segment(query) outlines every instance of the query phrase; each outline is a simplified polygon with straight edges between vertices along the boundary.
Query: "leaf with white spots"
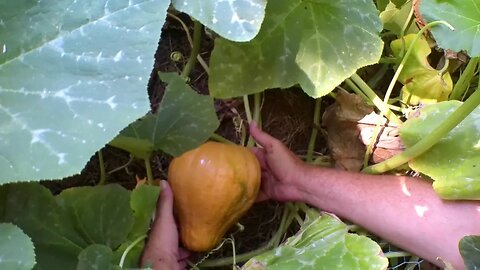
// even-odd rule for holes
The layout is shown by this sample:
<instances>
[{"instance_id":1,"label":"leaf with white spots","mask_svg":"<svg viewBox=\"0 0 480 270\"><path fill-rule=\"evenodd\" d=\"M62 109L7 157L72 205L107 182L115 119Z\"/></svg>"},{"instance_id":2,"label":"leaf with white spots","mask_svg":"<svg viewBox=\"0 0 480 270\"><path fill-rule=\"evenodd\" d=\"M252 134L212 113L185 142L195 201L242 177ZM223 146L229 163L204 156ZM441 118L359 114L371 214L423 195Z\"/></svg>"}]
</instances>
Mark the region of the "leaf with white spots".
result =
<instances>
[{"instance_id":1,"label":"leaf with white spots","mask_svg":"<svg viewBox=\"0 0 480 270\"><path fill-rule=\"evenodd\" d=\"M174 156L177 156L196 147L208 139L219 125L212 99L211 97L198 94L186 84L184 80L176 73L162 73L159 77L168 84L165 93L158 110L155 114L150 114L133 123L121 132L110 144L128 151L141 158L148 158L153 151L160 150Z\"/></svg>"},{"instance_id":2,"label":"leaf with white spots","mask_svg":"<svg viewBox=\"0 0 480 270\"><path fill-rule=\"evenodd\" d=\"M113 253L111 249L104 245L97 244L93 244L81 251L78 257L78 263L76 269L87 270L106 270L117 269L111 262L113 257Z\"/></svg>"},{"instance_id":3,"label":"leaf with white spots","mask_svg":"<svg viewBox=\"0 0 480 270\"><path fill-rule=\"evenodd\" d=\"M61 0L46 0L40 1L21 0L17 1L0 1L0 168L1 174L0 183L62 178L79 172L90 158L92 154L115 136L127 125L145 114L149 108L146 86L153 64L153 54L158 43L159 33L164 22L169 1L161 0Z\"/></svg>"},{"instance_id":4,"label":"leaf with white spots","mask_svg":"<svg viewBox=\"0 0 480 270\"><path fill-rule=\"evenodd\" d=\"M254 38L257 34L264 18L267 0L204 0L200 1L196 0L172 0L173 6L178 10L188 14L223 37L233 41L248 41Z\"/></svg>"},{"instance_id":5,"label":"leaf with white spots","mask_svg":"<svg viewBox=\"0 0 480 270\"><path fill-rule=\"evenodd\" d=\"M302 270L312 269L339 270L347 269L382 270L387 268L388 264L388 260L384 257L381 249L378 244L367 237L349 233L347 226L335 217L327 214L320 215L317 211L311 210L307 213L308 219L297 234L291 237L281 246L251 259L243 266L242 270L260 270L264 269L273 270L285 270L289 269Z\"/></svg>"},{"instance_id":6,"label":"leaf with white spots","mask_svg":"<svg viewBox=\"0 0 480 270\"><path fill-rule=\"evenodd\" d=\"M409 162L409 166L413 169L429 176L434 180L433 187L436 192L444 199L469 199L480 200L480 107L478 107L445 137L425 153ZM418 116L410 119L403 124L400 130L400 137L407 148L412 146L429 134L445 121L445 119L459 107L462 103L458 101L447 101L429 105L420 110Z\"/></svg>"},{"instance_id":7,"label":"leaf with white spots","mask_svg":"<svg viewBox=\"0 0 480 270\"><path fill-rule=\"evenodd\" d=\"M476 0L451 0L447 1L429 0L422 0L420 4L420 11L426 22L441 21L445 21L455 28L454 32L446 26L442 24L432 27L431 31L436 41L441 48L454 50L458 52L464 50L472 57L480 56L480 1Z\"/></svg>"},{"instance_id":8,"label":"leaf with white spots","mask_svg":"<svg viewBox=\"0 0 480 270\"><path fill-rule=\"evenodd\" d=\"M480 236L476 236L472 235L470 236L466 236L461 239L459 245L459 250L462 257L464 261L466 269L473 269L475 270L480 269Z\"/></svg>"},{"instance_id":9,"label":"leaf with white spots","mask_svg":"<svg viewBox=\"0 0 480 270\"><path fill-rule=\"evenodd\" d=\"M220 38L216 39L210 62L209 90L212 95L218 98L226 98L255 93L271 88L284 88L299 84L307 94L313 97L319 97L327 94L343 81L355 73L357 69L377 62L382 54L383 43L378 34L383 28L373 1L367 0L311 1L293 0L291 1L268 1L265 18L259 33L254 39L247 43L237 43Z\"/></svg>"},{"instance_id":10,"label":"leaf with white spots","mask_svg":"<svg viewBox=\"0 0 480 270\"><path fill-rule=\"evenodd\" d=\"M35 253L34 246L30 238L18 227L9 223L0 223L0 269L5 269L28 270L32 269L35 264Z\"/></svg>"}]
</instances>

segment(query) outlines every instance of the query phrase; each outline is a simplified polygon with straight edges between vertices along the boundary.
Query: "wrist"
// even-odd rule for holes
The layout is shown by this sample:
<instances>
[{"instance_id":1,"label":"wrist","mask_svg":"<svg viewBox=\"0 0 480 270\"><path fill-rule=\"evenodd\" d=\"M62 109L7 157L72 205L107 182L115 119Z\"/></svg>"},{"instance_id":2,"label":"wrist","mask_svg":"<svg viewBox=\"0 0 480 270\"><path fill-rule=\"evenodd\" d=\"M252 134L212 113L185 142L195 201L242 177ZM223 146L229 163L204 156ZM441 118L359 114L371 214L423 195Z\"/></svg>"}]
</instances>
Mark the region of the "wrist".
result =
<instances>
[{"instance_id":1,"label":"wrist","mask_svg":"<svg viewBox=\"0 0 480 270\"><path fill-rule=\"evenodd\" d=\"M299 197L298 200L299 201L310 204L317 204L316 199L322 194L318 194L324 189L321 187L324 181L323 181L327 176L329 169L308 164L304 164L300 174L298 178L295 182L295 188L297 191Z\"/></svg>"}]
</instances>

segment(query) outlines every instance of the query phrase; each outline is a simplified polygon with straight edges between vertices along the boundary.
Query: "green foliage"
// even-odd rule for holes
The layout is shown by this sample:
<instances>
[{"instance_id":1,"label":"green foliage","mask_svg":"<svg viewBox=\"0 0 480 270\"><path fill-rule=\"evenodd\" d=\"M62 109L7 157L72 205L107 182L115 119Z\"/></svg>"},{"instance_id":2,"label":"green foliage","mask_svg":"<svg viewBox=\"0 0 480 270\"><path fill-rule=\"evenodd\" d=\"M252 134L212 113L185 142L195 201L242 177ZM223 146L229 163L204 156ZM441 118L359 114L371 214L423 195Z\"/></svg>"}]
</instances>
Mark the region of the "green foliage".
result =
<instances>
[{"instance_id":1,"label":"green foliage","mask_svg":"<svg viewBox=\"0 0 480 270\"><path fill-rule=\"evenodd\" d=\"M466 236L461 239L459 243L459 247L460 253L464 261L467 270L468 269L479 269L480 267L480 236L475 236L471 235L473 236Z\"/></svg>"},{"instance_id":2,"label":"green foliage","mask_svg":"<svg viewBox=\"0 0 480 270\"><path fill-rule=\"evenodd\" d=\"M173 6L179 11L189 14L194 18L201 22L202 24L216 32L224 38L234 41L249 41L257 35L265 15L266 0L246 0L228 1L206 0L201 1L193 0L172 0Z\"/></svg>"},{"instance_id":3,"label":"green foliage","mask_svg":"<svg viewBox=\"0 0 480 270\"><path fill-rule=\"evenodd\" d=\"M388 261L382 254L381 249L375 242L364 236L348 233L347 226L335 217L325 214L321 215L314 210L310 210L307 214L307 219L300 230L296 235L289 238L284 244L277 248L266 252L249 260L242 269L247 270L254 270L267 269L271 270L282 269L366 269L372 270L377 269L385 269L388 265Z\"/></svg>"},{"instance_id":4,"label":"green foliage","mask_svg":"<svg viewBox=\"0 0 480 270\"><path fill-rule=\"evenodd\" d=\"M135 195L132 199L130 192L117 185L109 185L93 187L79 187L67 189L55 197L44 187L35 183L23 183L1 186L2 192L5 196L5 212L2 218L5 222L14 223L27 233L35 245L38 264L35 269L75 269L80 258L80 266L85 267L86 262L98 259L99 265L104 263L106 254L112 259L116 259L111 250L116 251L123 253L124 247L132 242L134 237L145 234L148 230L148 222L151 216L145 213L152 213L156 202L154 196L158 194L158 187L144 187L134 191ZM140 253L132 252L127 260L136 264L131 267L136 267ZM145 195L145 202L138 204L139 196Z\"/></svg>"},{"instance_id":5,"label":"green foliage","mask_svg":"<svg viewBox=\"0 0 480 270\"><path fill-rule=\"evenodd\" d=\"M36 262L35 259L34 246L30 238L19 228L13 224L5 223L0 223L0 269L19 270L28 270L32 269Z\"/></svg>"},{"instance_id":6,"label":"green foliage","mask_svg":"<svg viewBox=\"0 0 480 270\"><path fill-rule=\"evenodd\" d=\"M150 222L154 214L158 197L160 193L160 188L155 186L145 185L140 185L131 192L130 203L130 207L133 211L133 214L135 218L133 226L129 233L127 239L114 253L114 261L119 261L125 251L126 248L139 237L143 236L150 229ZM136 245L128 254L125 262L123 266L126 267L137 267L138 263L138 259L141 255L144 247L144 241Z\"/></svg>"},{"instance_id":7,"label":"green foliage","mask_svg":"<svg viewBox=\"0 0 480 270\"><path fill-rule=\"evenodd\" d=\"M360 67L376 63L381 55L383 44L378 34L382 29L377 10L372 1L351 0L329 1L269 1L267 5L265 19L258 35L249 43L236 43L221 38L216 40L210 61L209 90L214 97L225 98L260 92L269 88L284 88L299 84L306 93L313 97L319 97L327 94L344 80L352 75Z\"/></svg>"},{"instance_id":8,"label":"green foliage","mask_svg":"<svg viewBox=\"0 0 480 270\"><path fill-rule=\"evenodd\" d=\"M97 244L93 244L82 250L78 257L78 263L76 269L79 270L98 270L96 269L106 270L119 269L114 266L111 262L112 256L112 251L109 247L102 245Z\"/></svg>"},{"instance_id":9,"label":"green foliage","mask_svg":"<svg viewBox=\"0 0 480 270\"><path fill-rule=\"evenodd\" d=\"M22 0L18 1L0 1L0 85L0 159L1 183L62 178L79 172L94 153L128 124L144 114L148 109L148 99L144 89L153 65L152 55L156 47L160 30L164 22L168 1L159 0L133 1L114 0L62 1L53 0L37 1ZM3 47L6 52L2 54Z\"/></svg>"},{"instance_id":10,"label":"green foliage","mask_svg":"<svg viewBox=\"0 0 480 270\"><path fill-rule=\"evenodd\" d=\"M177 156L196 147L203 142L208 139L219 124L213 104L213 99L208 96L203 96L196 93L190 88L178 74L172 73L160 74L160 78L168 84L162 101L157 112L146 116L130 125L119 134L110 144L117 147L124 149L142 158L147 158L154 150L161 150L174 156Z\"/></svg>"},{"instance_id":11,"label":"green foliage","mask_svg":"<svg viewBox=\"0 0 480 270\"><path fill-rule=\"evenodd\" d=\"M479 124L480 120L480 109L478 106L473 112L445 137L425 153L409 162L410 167L431 177L435 180L433 186L436 192L444 199L480 199L480 150L479 144L480 140ZM419 116L410 119L404 123L400 130L400 136L407 148L412 146L441 124L443 120L462 104L457 101L447 101L427 106L419 111Z\"/></svg>"},{"instance_id":12,"label":"green foliage","mask_svg":"<svg viewBox=\"0 0 480 270\"><path fill-rule=\"evenodd\" d=\"M130 208L130 192L118 185L103 185L105 186L87 187L79 187L67 189L56 197L57 203L69 214L69 218L72 220L75 227L90 244L97 243L103 244L113 249L126 240L127 236L133 225L134 219L133 214Z\"/></svg>"},{"instance_id":13,"label":"green foliage","mask_svg":"<svg viewBox=\"0 0 480 270\"><path fill-rule=\"evenodd\" d=\"M443 74L431 67L428 61L428 56L431 52L428 42L424 38L420 38L417 42L413 44L414 48L412 52L409 56L399 77L399 81L404 85L401 91L403 104L414 105L429 103L434 103L447 100L453 88L453 84L449 72ZM402 39L398 39L391 42L391 48L393 53L397 58L401 59L404 55L409 46L411 46L416 34L409 34Z\"/></svg>"},{"instance_id":14,"label":"green foliage","mask_svg":"<svg viewBox=\"0 0 480 270\"><path fill-rule=\"evenodd\" d=\"M398 36L402 36L402 31L410 13L412 6L412 1L405 4L397 7L394 3L390 2L388 4L385 8L380 14L380 19L382 20L384 29L391 31ZM417 28L416 24L410 24L410 26L406 29L405 33L414 33L418 32L418 28Z\"/></svg>"},{"instance_id":15,"label":"green foliage","mask_svg":"<svg viewBox=\"0 0 480 270\"><path fill-rule=\"evenodd\" d=\"M456 51L466 50L468 54L472 57L480 56L480 46L478 46L480 39L480 17L479 4L477 0L472 0L468 1L462 0L451 0L447 1L429 0L422 0L420 6L420 10L424 18L428 22L438 21L441 20L445 21L454 27L454 31L450 30L446 25L439 25L432 28L432 32L435 39L440 47L445 49L449 49Z\"/></svg>"}]
</instances>

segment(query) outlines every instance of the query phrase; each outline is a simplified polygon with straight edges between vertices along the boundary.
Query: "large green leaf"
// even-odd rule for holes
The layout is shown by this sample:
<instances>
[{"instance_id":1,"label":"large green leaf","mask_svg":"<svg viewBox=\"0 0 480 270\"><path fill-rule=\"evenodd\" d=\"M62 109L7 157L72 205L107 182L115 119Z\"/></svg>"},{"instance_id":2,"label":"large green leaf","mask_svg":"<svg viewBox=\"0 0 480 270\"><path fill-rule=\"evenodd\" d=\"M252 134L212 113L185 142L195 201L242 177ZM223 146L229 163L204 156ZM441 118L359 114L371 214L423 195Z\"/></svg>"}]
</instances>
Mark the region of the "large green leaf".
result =
<instances>
[{"instance_id":1,"label":"large green leaf","mask_svg":"<svg viewBox=\"0 0 480 270\"><path fill-rule=\"evenodd\" d=\"M72 188L64 191L59 195L55 197L44 187L36 183L20 183L5 185L0 188L5 196L5 211L3 220L16 224L31 237L36 249L37 261L36 269L47 269L52 270L75 269L78 260L78 256L84 249L93 244L100 244L115 249L125 241L133 224L133 215L130 205L130 192L117 185Z\"/></svg>"},{"instance_id":2,"label":"large green leaf","mask_svg":"<svg viewBox=\"0 0 480 270\"><path fill-rule=\"evenodd\" d=\"M168 84L163 98L158 110L155 114L149 114L138 121L134 122L122 131L110 144L128 151L141 158L148 158L153 151L157 150L161 150L173 156L177 156L196 147L210 137L219 124L213 103L213 99L208 96L202 96L193 91L177 73L165 73L160 75L160 78Z\"/></svg>"},{"instance_id":3,"label":"large green leaf","mask_svg":"<svg viewBox=\"0 0 480 270\"><path fill-rule=\"evenodd\" d=\"M118 0L46 0L40 1L20 0L16 1L0 1L0 88L0 183L20 181L62 178L79 172L94 152L114 137L125 126L144 114L149 109L146 88L153 63L153 54L158 43L159 33L164 21L169 2L164 0L138 0L134 1Z\"/></svg>"},{"instance_id":4,"label":"large green leaf","mask_svg":"<svg viewBox=\"0 0 480 270\"><path fill-rule=\"evenodd\" d=\"M249 260L242 269L247 270L262 270L260 269L278 270L282 269L287 270L293 269L297 270L310 269L326 269L330 270L335 269L364 269L373 270L378 269L384 270L388 265L388 260L382 254L381 248L373 241L367 237L349 233L346 225L336 218L326 214L320 215L316 212L312 210L307 214L309 218L296 235L290 238L281 246Z\"/></svg>"},{"instance_id":5,"label":"large green leaf","mask_svg":"<svg viewBox=\"0 0 480 270\"><path fill-rule=\"evenodd\" d=\"M445 137L425 153L409 162L410 167L429 176L435 180L433 186L436 192L444 199L480 199L480 107L478 107ZM411 118L403 124L400 130L400 136L402 140L407 148L412 146L435 129L455 110L461 105L461 102L455 101L447 101L427 106L420 110L418 117Z\"/></svg>"},{"instance_id":6,"label":"large green leaf","mask_svg":"<svg viewBox=\"0 0 480 270\"><path fill-rule=\"evenodd\" d=\"M35 255L33 243L29 237L19 228L13 224L5 223L0 223L0 269L19 270L31 270L35 264Z\"/></svg>"},{"instance_id":7,"label":"large green leaf","mask_svg":"<svg viewBox=\"0 0 480 270\"><path fill-rule=\"evenodd\" d=\"M121 186L114 184L92 187L81 187L71 188L63 191L57 198L58 203L66 209L75 223L75 227L80 231L84 238L89 240L88 242L92 244L94 243L103 244L113 249L117 247L125 241L133 225L134 221L133 215L130 206L130 192Z\"/></svg>"},{"instance_id":8,"label":"large green leaf","mask_svg":"<svg viewBox=\"0 0 480 270\"><path fill-rule=\"evenodd\" d=\"M108 247L104 245L97 244L93 244L81 251L78 257L78 263L76 269L79 270L107 270L116 269L115 266L111 263L112 257L112 250Z\"/></svg>"},{"instance_id":9,"label":"large green leaf","mask_svg":"<svg viewBox=\"0 0 480 270\"><path fill-rule=\"evenodd\" d=\"M406 104L414 105L430 103L434 103L447 100L453 88L453 84L449 72L443 74L431 67L428 61L428 56L432 53L428 43L425 38L420 38L414 43L412 52L409 56L398 79L404 85L401 90L402 101ZM410 34L405 36L401 39L397 39L391 42L391 48L394 55L399 59L403 58L405 52L412 44L417 34Z\"/></svg>"},{"instance_id":10,"label":"large green leaf","mask_svg":"<svg viewBox=\"0 0 480 270\"><path fill-rule=\"evenodd\" d=\"M466 50L469 55L473 57L480 56L480 2L477 0L451 0L447 1L429 0L422 0L420 6L420 11L424 18L427 22L440 21L445 21L454 27L454 31L450 30L446 25L437 25L432 28L432 32L435 39L440 47L446 49L450 49L456 51Z\"/></svg>"},{"instance_id":11,"label":"large green leaf","mask_svg":"<svg viewBox=\"0 0 480 270\"><path fill-rule=\"evenodd\" d=\"M31 237L36 249L37 262L36 269L49 269L53 270L60 269L75 269L77 254L89 244L82 238L74 228L74 224L67 214L57 204L53 195L44 187L36 183L23 183L6 185L1 187L6 194L4 220L12 223L20 227L25 233Z\"/></svg>"},{"instance_id":12,"label":"large green leaf","mask_svg":"<svg viewBox=\"0 0 480 270\"><path fill-rule=\"evenodd\" d=\"M473 236L466 236L461 239L459 243L459 250L462 257L464 261L466 269L480 269L480 236L475 236L471 235Z\"/></svg>"},{"instance_id":13,"label":"large green leaf","mask_svg":"<svg viewBox=\"0 0 480 270\"><path fill-rule=\"evenodd\" d=\"M215 46L211 56L209 86L211 94L216 97L223 98L238 96L259 92L269 88L286 87L298 84L311 96L318 97L328 93L344 80L352 75L358 68L375 63L379 60L382 52L383 44L378 34L383 28L373 1L351 0L328 1L324 0L308 1L294 0L292 1L268 1L265 18L259 33L253 40L247 43L238 43L219 38L215 42Z\"/></svg>"},{"instance_id":14,"label":"large green leaf","mask_svg":"<svg viewBox=\"0 0 480 270\"><path fill-rule=\"evenodd\" d=\"M265 15L266 0L243 0L229 1L207 0L197 1L199 0L172 0L173 6L178 10L186 13L198 20L203 24L227 39L234 41L249 41L257 35Z\"/></svg>"}]
</instances>

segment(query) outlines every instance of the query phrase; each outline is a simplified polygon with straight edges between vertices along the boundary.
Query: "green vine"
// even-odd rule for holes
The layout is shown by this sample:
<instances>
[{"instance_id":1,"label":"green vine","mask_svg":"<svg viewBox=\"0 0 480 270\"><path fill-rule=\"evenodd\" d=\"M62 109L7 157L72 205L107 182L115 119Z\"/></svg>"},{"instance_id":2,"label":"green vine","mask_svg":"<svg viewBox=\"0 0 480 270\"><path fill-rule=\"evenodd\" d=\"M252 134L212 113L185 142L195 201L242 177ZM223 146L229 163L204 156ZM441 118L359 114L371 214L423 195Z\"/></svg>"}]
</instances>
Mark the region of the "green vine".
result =
<instances>
[{"instance_id":1,"label":"green vine","mask_svg":"<svg viewBox=\"0 0 480 270\"><path fill-rule=\"evenodd\" d=\"M105 185L106 183L106 173L104 160L102 150L98 150L97 152L99 161L100 173L100 178L98 184L99 185Z\"/></svg>"},{"instance_id":2,"label":"green vine","mask_svg":"<svg viewBox=\"0 0 480 270\"><path fill-rule=\"evenodd\" d=\"M154 181L152 170L150 159L150 157L144 159L146 171L147 177L147 181L149 185L153 185L153 179Z\"/></svg>"},{"instance_id":3,"label":"green vine","mask_svg":"<svg viewBox=\"0 0 480 270\"><path fill-rule=\"evenodd\" d=\"M141 236L140 236L136 239L129 245L128 246L123 253L119 263L120 268L122 268L127 255L138 243L147 238L147 235L143 235Z\"/></svg>"},{"instance_id":4,"label":"green vine","mask_svg":"<svg viewBox=\"0 0 480 270\"><path fill-rule=\"evenodd\" d=\"M318 134L318 128L320 125L320 118L321 102L322 100L323 99L319 98L315 100L315 105L313 119L313 126L307 150L306 160L308 163L312 163L313 159L313 154L317 136Z\"/></svg>"},{"instance_id":5,"label":"green vine","mask_svg":"<svg viewBox=\"0 0 480 270\"><path fill-rule=\"evenodd\" d=\"M190 73L193 69L197 61L197 55L199 54L201 45L202 34L202 30L203 26L200 22L195 20L194 23L193 47L191 53L187 62L180 76L185 79L187 79Z\"/></svg>"},{"instance_id":6,"label":"green vine","mask_svg":"<svg viewBox=\"0 0 480 270\"><path fill-rule=\"evenodd\" d=\"M480 58L478 57L470 59L465 69L459 78L454 87L450 96L450 100L461 100L462 96L467 92L468 88L477 68Z\"/></svg>"}]
</instances>

